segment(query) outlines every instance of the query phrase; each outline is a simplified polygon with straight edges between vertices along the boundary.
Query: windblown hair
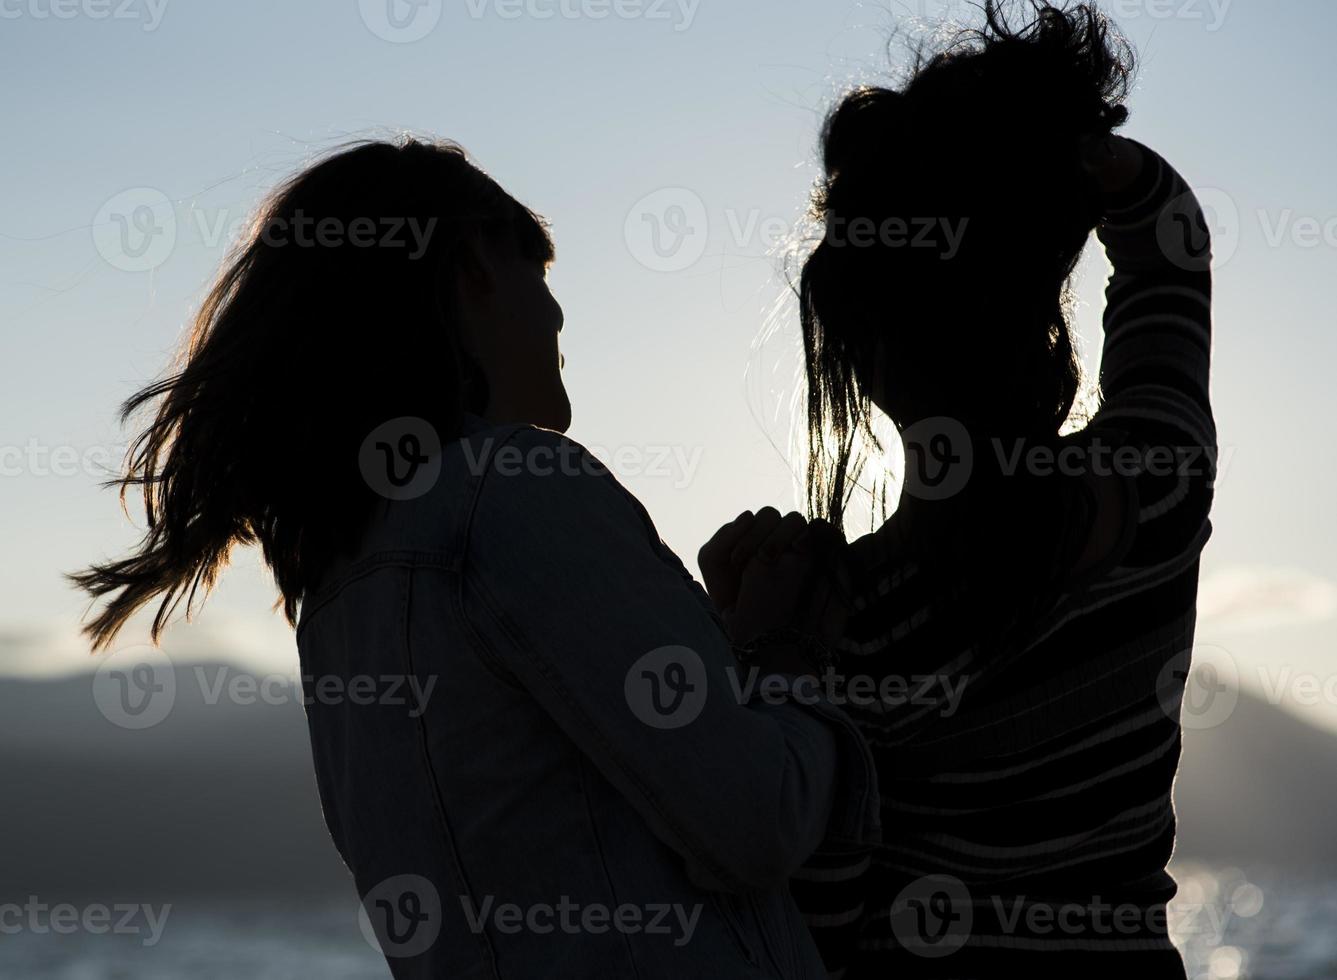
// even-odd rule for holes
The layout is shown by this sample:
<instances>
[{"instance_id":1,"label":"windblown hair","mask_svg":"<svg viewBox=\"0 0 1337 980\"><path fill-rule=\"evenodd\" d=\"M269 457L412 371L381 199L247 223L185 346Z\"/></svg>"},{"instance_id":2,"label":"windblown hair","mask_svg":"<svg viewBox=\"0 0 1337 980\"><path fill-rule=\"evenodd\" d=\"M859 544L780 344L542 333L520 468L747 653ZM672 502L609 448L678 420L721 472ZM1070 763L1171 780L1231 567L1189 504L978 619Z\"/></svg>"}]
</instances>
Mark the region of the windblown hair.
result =
<instances>
[{"instance_id":1,"label":"windblown hair","mask_svg":"<svg viewBox=\"0 0 1337 980\"><path fill-rule=\"evenodd\" d=\"M827 231L804 264L799 289L807 381L808 503L810 511L840 524L866 464L862 445L874 444L869 392L902 429L928 417L948 416L981 434L1054 437L1067 418L1079 389L1080 369L1070 330L1068 282L1100 214L1098 198L1080 164L1079 137L1107 133L1125 121L1133 53L1092 3L1061 6L1027 0L1019 4L985 0L983 28L966 31L932 55L921 48L902 88L863 88L848 94L828 116L821 139L825 177L814 199L814 214Z\"/></svg>"},{"instance_id":2,"label":"windblown hair","mask_svg":"<svg viewBox=\"0 0 1337 980\"><path fill-rule=\"evenodd\" d=\"M120 485L122 504L133 490L142 496L148 530L132 554L69 576L103 606L83 626L95 649L105 648L139 607L160 599L151 630L155 642L183 599L189 617L198 591L207 596L235 545L258 544L276 582L286 618L295 625L298 601L328 561L351 546L378 498L360 475L359 446L374 427L408 415L431 423L443 440L460 433L464 413L486 407L485 381L458 341L453 269L462 243L483 239L513 243L527 259L548 263L554 254L544 222L510 196L452 143L405 139L354 144L295 175L270 196L203 301L173 373L139 391L123 405L122 421L147 408L153 417L131 444Z\"/></svg>"}]
</instances>

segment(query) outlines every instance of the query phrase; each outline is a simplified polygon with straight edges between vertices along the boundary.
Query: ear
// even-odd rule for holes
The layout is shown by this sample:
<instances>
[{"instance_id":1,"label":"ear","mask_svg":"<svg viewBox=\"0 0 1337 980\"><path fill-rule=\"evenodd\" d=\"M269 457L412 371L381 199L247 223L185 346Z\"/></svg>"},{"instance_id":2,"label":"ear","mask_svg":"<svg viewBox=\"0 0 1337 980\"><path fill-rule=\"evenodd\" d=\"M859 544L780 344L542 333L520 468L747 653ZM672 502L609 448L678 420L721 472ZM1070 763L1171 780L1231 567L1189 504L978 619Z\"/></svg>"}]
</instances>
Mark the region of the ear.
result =
<instances>
[{"instance_id":1,"label":"ear","mask_svg":"<svg viewBox=\"0 0 1337 980\"><path fill-rule=\"evenodd\" d=\"M462 297L489 295L496 291L498 284L498 271L495 259L489 250L478 239L470 239L461 243L453 259L452 270L459 293Z\"/></svg>"},{"instance_id":2,"label":"ear","mask_svg":"<svg viewBox=\"0 0 1337 980\"><path fill-rule=\"evenodd\" d=\"M459 243L458 247L442 260L437 279L441 297L456 318L458 344L467 357L480 349L480 330L484 330L488 306L497 289L498 281L495 262L475 239Z\"/></svg>"}]
</instances>

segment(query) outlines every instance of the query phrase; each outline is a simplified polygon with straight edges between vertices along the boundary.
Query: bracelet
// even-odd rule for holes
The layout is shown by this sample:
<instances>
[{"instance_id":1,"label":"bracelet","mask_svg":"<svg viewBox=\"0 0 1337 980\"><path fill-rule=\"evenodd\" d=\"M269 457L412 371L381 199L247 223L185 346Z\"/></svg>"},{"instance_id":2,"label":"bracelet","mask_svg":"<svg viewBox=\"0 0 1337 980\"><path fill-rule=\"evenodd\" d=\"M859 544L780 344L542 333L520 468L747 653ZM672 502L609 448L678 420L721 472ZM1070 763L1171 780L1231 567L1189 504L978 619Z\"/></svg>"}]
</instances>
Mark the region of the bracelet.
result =
<instances>
[{"instance_id":1,"label":"bracelet","mask_svg":"<svg viewBox=\"0 0 1337 980\"><path fill-rule=\"evenodd\" d=\"M792 646L815 674L821 675L837 665L839 657L823 641L814 635L795 628L784 628L766 632L745 644L733 646L733 651L740 664L747 666L759 666L761 653L768 647L781 644Z\"/></svg>"}]
</instances>

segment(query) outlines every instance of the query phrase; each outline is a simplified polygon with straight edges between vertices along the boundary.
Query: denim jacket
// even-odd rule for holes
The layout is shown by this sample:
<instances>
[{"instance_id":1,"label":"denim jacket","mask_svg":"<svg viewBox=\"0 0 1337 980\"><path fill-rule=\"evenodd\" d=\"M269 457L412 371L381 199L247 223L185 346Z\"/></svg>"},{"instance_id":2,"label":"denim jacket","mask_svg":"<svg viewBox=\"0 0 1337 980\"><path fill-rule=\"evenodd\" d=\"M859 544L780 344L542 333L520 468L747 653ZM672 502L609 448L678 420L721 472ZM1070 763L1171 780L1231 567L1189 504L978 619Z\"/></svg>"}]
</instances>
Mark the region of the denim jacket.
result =
<instances>
[{"instance_id":1,"label":"denim jacket","mask_svg":"<svg viewBox=\"0 0 1337 980\"><path fill-rule=\"evenodd\" d=\"M478 426L427 462L435 481L425 494L381 504L356 554L334 564L303 601L298 639L316 775L327 825L363 900L363 932L382 949L395 978L806 978L823 976L821 961L788 894L786 879L812 853L856 852L877 838L877 789L865 742L843 714L821 700L763 693L736 664L707 596L659 537L641 505L580 446L545 429Z\"/></svg>"}]
</instances>

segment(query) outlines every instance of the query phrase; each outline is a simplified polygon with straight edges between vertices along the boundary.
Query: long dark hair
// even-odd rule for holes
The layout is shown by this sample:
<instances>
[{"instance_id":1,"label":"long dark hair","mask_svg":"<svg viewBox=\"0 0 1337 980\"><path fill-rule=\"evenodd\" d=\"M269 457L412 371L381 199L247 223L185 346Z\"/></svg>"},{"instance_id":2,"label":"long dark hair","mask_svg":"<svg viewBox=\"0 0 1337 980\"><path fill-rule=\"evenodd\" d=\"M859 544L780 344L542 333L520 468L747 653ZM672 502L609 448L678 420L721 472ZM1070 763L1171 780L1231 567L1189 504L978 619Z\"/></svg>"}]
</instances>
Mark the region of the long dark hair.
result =
<instances>
[{"instance_id":1,"label":"long dark hair","mask_svg":"<svg viewBox=\"0 0 1337 980\"><path fill-rule=\"evenodd\" d=\"M122 501L137 487L144 506L148 530L131 555L71 575L77 586L106 603L83 626L95 649L107 647L135 610L161 597L151 630L155 642L183 599L189 617L197 592L209 593L235 545L259 544L276 581L286 619L295 624L298 601L325 564L351 543L377 499L358 469L358 447L372 429L394 418L424 419L445 439L459 433L464 413L486 408L485 384L459 342L454 311L452 264L462 243L483 236L513 242L527 259L551 262L554 248L543 221L509 195L452 143L405 138L395 142L369 141L342 149L289 179L262 206L248 235L231 254L196 315L174 371L130 397L123 408L122 421L149 407L154 417L131 444L120 486Z\"/></svg>"},{"instance_id":2,"label":"long dark hair","mask_svg":"<svg viewBox=\"0 0 1337 980\"><path fill-rule=\"evenodd\" d=\"M948 416L983 434L1053 438L1068 417L1079 389L1080 369L1068 322L1068 282L1100 213L1098 200L1080 165L1079 136L1111 131L1128 117L1123 105L1132 72L1132 53L1092 3L1059 6L1028 0L1022 4L1025 24L1014 25L1016 5L986 0L983 27L963 32L936 53L920 51L902 88L863 88L847 95L829 115L821 138L825 178L815 198L814 213L827 232L803 266L799 289L807 381L808 507L840 525L867 461L862 446L874 443L869 393L875 383L888 414L901 428L932 416Z\"/></svg>"}]
</instances>

